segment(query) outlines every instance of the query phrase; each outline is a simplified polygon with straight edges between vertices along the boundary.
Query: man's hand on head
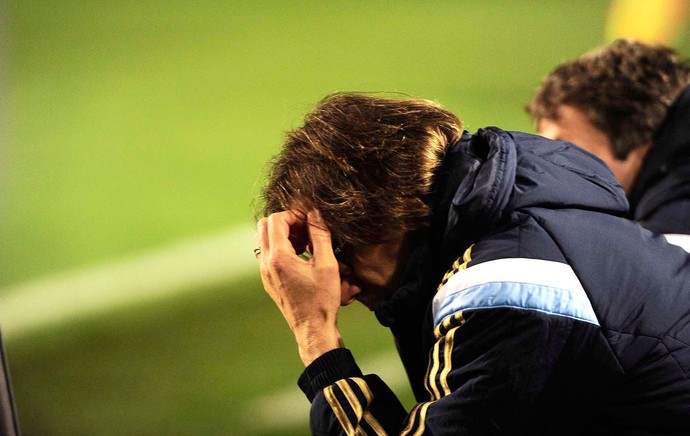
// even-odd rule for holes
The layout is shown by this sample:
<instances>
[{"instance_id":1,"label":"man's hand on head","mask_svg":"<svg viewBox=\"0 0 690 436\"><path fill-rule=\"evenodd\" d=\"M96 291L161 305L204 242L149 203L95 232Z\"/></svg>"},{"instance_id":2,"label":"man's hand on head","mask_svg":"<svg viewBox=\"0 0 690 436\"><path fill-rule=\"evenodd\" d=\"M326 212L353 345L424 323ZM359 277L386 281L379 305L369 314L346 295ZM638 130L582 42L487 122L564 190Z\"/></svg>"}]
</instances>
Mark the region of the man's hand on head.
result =
<instances>
[{"instance_id":1,"label":"man's hand on head","mask_svg":"<svg viewBox=\"0 0 690 436\"><path fill-rule=\"evenodd\" d=\"M291 211L283 211L261 219L257 225L257 237L260 250L259 260L261 276L265 290L277 305L296 337L301 358L305 365L309 364L323 353L342 346L342 342L337 326L337 315L341 300L341 286L338 263L333 252L330 232L323 223L318 212L313 211L308 214L306 222ZM301 257L292 241L301 233L308 239L312 255L307 259Z\"/></svg>"}]
</instances>

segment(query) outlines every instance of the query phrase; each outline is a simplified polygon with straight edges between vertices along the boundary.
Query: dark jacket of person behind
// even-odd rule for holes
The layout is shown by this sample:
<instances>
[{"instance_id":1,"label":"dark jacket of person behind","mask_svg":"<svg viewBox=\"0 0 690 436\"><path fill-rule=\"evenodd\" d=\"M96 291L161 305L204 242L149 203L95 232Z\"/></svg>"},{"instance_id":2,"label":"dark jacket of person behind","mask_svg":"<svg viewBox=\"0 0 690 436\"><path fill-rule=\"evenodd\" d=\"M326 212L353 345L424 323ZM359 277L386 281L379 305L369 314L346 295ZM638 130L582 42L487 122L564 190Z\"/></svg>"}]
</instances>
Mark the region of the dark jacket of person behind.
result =
<instances>
[{"instance_id":1,"label":"dark jacket of person behind","mask_svg":"<svg viewBox=\"0 0 690 436\"><path fill-rule=\"evenodd\" d=\"M654 144L649 151L635 183L630 191L629 198L632 218L640 222L647 228L657 233L674 234L690 234L690 87L687 87L669 110L666 118L654 138Z\"/></svg>"}]
</instances>

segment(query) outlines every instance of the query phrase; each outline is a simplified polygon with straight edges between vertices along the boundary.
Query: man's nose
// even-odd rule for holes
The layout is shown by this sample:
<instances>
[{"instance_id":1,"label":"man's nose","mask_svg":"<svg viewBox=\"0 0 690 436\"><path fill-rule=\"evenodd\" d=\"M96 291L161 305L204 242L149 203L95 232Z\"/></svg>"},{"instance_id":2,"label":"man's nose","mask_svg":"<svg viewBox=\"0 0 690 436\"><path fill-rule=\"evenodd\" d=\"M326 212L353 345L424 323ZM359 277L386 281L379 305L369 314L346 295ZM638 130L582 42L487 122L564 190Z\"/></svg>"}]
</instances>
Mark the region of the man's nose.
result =
<instances>
[{"instance_id":1,"label":"man's nose","mask_svg":"<svg viewBox=\"0 0 690 436\"><path fill-rule=\"evenodd\" d=\"M341 306L346 306L350 304L355 301L356 297L362 292L361 288L356 284L352 283L352 281L346 277L341 279Z\"/></svg>"}]
</instances>

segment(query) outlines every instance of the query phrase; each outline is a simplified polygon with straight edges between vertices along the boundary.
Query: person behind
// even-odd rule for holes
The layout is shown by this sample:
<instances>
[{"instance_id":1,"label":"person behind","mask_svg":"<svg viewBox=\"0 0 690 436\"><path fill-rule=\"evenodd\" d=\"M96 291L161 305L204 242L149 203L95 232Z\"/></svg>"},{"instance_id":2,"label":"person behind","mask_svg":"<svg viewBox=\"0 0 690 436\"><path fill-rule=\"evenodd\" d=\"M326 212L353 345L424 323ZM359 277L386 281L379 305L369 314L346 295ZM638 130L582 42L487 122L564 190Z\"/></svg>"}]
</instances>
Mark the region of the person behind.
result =
<instances>
[{"instance_id":1,"label":"person behind","mask_svg":"<svg viewBox=\"0 0 690 436\"><path fill-rule=\"evenodd\" d=\"M627 219L625 194L606 167L590 154L570 144L489 126L470 135L458 117L430 100L392 99L342 92L325 98L306 117L303 126L289 132L279 155L273 160L263 192L263 217L258 221L256 254L263 284L295 335L299 354L306 368L297 382L310 401L312 434L530 434L680 434L690 428L690 255ZM390 328L418 403L408 413L379 376L362 373L338 330L338 308L357 300L373 310L381 324Z\"/></svg>"},{"instance_id":2,"label":"person behind","mask_svg":"<svg viewBox=\"0 0 690 436\"><path fill-rule=\"evenodd\" d=\"M608 165L626 191L630 205L629 217L652 231L669 235L669 240L690 249L690 184L690 64L670 48L628 40L618 40L609 45L558 66L544 79L527 108L536 123L538 133L548 138L571 142L598 156Z\"/></svg>"}]
</instances>

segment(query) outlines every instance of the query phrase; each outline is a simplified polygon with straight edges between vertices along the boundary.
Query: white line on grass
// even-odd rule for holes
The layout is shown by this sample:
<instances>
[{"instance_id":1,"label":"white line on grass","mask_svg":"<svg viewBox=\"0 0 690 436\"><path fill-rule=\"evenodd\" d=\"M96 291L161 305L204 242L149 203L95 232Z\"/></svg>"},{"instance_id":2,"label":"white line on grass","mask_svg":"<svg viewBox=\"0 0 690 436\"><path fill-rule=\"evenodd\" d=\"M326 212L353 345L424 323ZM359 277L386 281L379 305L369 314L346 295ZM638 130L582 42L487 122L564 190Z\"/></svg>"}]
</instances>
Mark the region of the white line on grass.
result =
<instances>
[{"instance_id":1,"label":"white line on grass","mask_svg":"<svg viewBox=\"0 0 690 436\"><path fill-rule=\"evenodd\" d=\"M3 336L14 339L22 334L76 320L95 316L130 305L148 302L188 292L200 291L211 286L228 283L259 272L253 252L255 230L250 226L239 226L218 234L177 243L93 267L69 271L52 276L0 289L0 320ZM277 429L307 425L309 405L303 395L294 384L252 401L246 410L247 424L254 428ZM395 352L386 352L365 360L360 367L366 372L375 372L383 377L394 391L400 391L408 387L405 372Z\"/></svg>"},{"instance_id":2,"label":"white line on grass","mask_svg":"<svg viewBox=\"0 0 690 436\"><path fill-rule=\"evenodd\" d=\"M56 324L81 318L89 317L131 304L147 302L169 296L204 289L210 286L226 283L259 271L252 250L255 231L250 225L242 225L218 234L174 244L94 267L60 273L54 276L19 284L0 290L0 320L3 336L12 337Z\"/></svg>"}]
</instances>

